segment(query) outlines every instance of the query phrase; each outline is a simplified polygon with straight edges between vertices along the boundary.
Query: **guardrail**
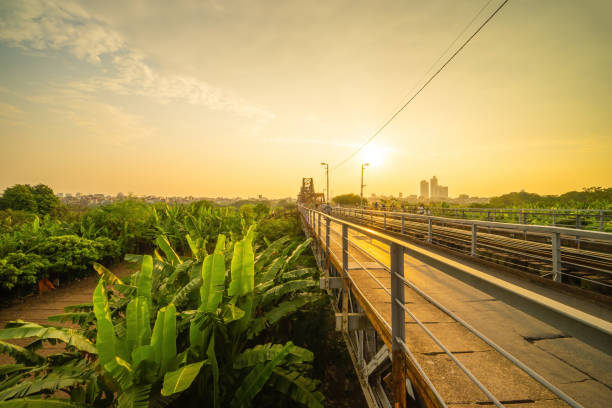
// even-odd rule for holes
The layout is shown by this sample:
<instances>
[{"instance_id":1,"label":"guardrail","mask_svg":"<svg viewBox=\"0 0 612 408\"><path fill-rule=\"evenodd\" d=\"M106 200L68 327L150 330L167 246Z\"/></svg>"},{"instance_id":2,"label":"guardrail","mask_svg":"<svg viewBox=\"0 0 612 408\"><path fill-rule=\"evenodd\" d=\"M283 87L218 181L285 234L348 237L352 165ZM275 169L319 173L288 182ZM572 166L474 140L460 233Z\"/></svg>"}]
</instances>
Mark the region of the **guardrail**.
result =
<instances>
[{"instance_id":1,"label":"guardrail","mask_svg":"<svg viewBox=\"0 0 612 408\"><path fill-rule=\"evenodd\" d=\"M334 240L331 236L331 223L341 226L341 241L334 244L341 246L341 266L342 278L350 280L349 263L349 246L359 247L349 241L349 231L353 230L389 246L390 267L376 259L378 265L390 273L391 287L389 291L353 254L354 261L373 278L382 289L389 295L391 303L391 325L382 320L386 328L391 332L392 366L393 388L396 407L406 407L406 365L408 361L427 387L426 395L422 395L428 406L446 407L446 404L406 344L405 321L406 314L434 341L453 362L484 394L497 407L504 406L474 375L405 305L404 296L404 287L409 287L483 341L521 370L569 405L575 408L581 407L581 405L538 374L532 369L502 348L404 277L404 254L412 254L416 251L404 241L314 209L299 206L298 210L319 248L324 246L324 255L328 261L331 255L330 246ZM380 313L374 309L373 314L380 317ZM349 300L343 300L343 306L347 305ZM350 285L342 284L345 289ZM348 321L342 327L348 327ZM346 308L343 312L347 314Z\"/></svg>"},{"instance_id":2,"label":"guardrail","mask_svg":"<svg viewBox=\"0 0 612 408\"><path fill-rule=\"evenodd\" d=\"M353 219L360 223L390 231L465 253L473 257L504 264L513 268L535 273L543 277L551 276L554 281L563 282L562 276L596 285L607 290L612 287L606 280L612 277L612 233L550 226L505 223L463 219L453 219L427 215L338 207L334 207L329 210L336 216ZM580 249L580 239L594 241L608 249L609 252L586 251ZM562 238L575 240L577 248L562 246ZM527 233L538 235L541 242L533 241L526 241ZM495 258L500 254L504 254L506 261ZM523 240L515 239L514 236L523 234Z\"/></svg>"},{"instance_id":3,"label":"guardrail","mask_svg":"<svg viewBox=\"0 0 612 408\"><path fill-rule=\"evenodd\" d=\"M402 207L396 211L408 214L420 214L458 219L470 219L486 221L523 224L532 224L558 226L569 228L596 230L602 231L607 230L612 231L612 210L580 209L532 209L500 208L475 208L431 207L422 209L412 205ZM397 212L392 210L385 210L389 212Z\"/></svg>"}]
</instances>

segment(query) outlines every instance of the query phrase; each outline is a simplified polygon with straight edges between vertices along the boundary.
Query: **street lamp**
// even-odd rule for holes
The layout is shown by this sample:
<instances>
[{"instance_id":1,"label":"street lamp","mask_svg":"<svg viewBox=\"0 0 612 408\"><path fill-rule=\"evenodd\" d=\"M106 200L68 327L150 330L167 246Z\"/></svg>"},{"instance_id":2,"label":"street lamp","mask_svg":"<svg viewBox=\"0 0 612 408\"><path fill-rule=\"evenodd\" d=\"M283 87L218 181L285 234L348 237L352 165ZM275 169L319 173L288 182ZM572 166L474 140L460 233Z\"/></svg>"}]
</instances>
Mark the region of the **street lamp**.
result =
<instances>
[{"instance_id":1,"label":"street lamp","mask_svg":"<svg viewBox=\"0 0 612 408\"><path fill-rule=\"evenodd\" d=\"M365 167L369 166L369 163L363 163L361 167L361 186L360 203L360 207L363 208L363 189L365 186L363 176Z\"/></svg>"},{"instance_id":2,"label":"street lamp","mask_svg":"<svg viewBox=\"0 0 612 408\"><path fill-rule=\"evenodd\" d=\"M327 163L321 162L321 165L326 167L326 188L327 192L326 199L327 197L326 203L327 201L327 205L329 205L329 164Z\"/></svg>"}]
</instances>

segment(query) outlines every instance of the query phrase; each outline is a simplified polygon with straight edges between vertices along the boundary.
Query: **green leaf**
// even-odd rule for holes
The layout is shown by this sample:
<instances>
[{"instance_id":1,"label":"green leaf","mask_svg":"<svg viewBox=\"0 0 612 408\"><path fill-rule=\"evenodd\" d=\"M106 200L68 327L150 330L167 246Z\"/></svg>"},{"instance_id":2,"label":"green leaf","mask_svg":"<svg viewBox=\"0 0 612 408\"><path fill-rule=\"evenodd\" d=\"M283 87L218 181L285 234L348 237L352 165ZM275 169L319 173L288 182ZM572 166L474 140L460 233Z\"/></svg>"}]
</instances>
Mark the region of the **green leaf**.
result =
<instances>
[{"instance_id":1,"label":"green leaf","mask_svg":"<svg viewBox=\"0 0 612 408\"><path fill-rule=\"evenodd\" d=\"M181 259L171 246L171 245L166 236L158 236L155 241L159 247L164 253L167 259L171 264L175 266L182 263Z\"/></svg>"},{"instance_id":2,"label":"green leaf","mask_svg":"<svg viewBox=\"0 0 612 408\"><path fill-rule=\"evenodd\" d=\"M215 345L215 332L213 329L213 333L207 351L207 355L209 363L210 363L213 375L213 404L215 408L218 407L220 401L219 394L219 370L218 363L216 358Z\"/></svg>"},{"instance_id":3,"label":"green leaf","mask_svg":"<svg viewBox=\"0 0 612 408\"><path fill-rule=\"evenodd\" d=\"M261 303L262 307L273 302L275 302L280 299L284 296L290 293L298 291L302 291L316 287L317 285L315 281L311 279L307 279L305 280L291 280L277 285L271 288L265 292L262 296Z\"/></svg>"},{"instance_id":4,"label":"green leaf","mask_svg":"<svg viewBox=\"0 0 612 408\"><path fill-rule=\"evenodd\" d=\"M249 405L253 399L261 390L272 374L274 369L280 364L281 364L293 346L292 342L288 342L278 354L274 358L274 359L264 364L258 364L252 369L235 392L231 405L232 407L241 408Z\"/></svg>"},{"instance_id":5,"label":"green leaf","mask_svg":"<svg viewBox=\"0 0 612 408\"><path fill-rule=\"evenodd\" d=\"M32 364L41 364L44 362L44 358L33 352L23 347L2 341L0 341L0 353L9 355L14 358L17 363Z\"/></svg>"},{"instance_id":6,"label":"green leaf","mask_svg":"<svg viewBox=\"0 0 612 408\"><path fill-rule=\"evenodd\" d=\"M201 275L192 279L189 283L184 286L176 293L172 299L171 303L175 304L177 308L181 308L184 304L188 302L192 293L201 287L202 283Z\"/></svg>"},{"instance_id":7,"label":"green leaf","mask_svg":"<svg viewBox=\"0 0 612 408\"><path fill-rule=\"evenodd\" d=\"M166 307L159 310L151 338L151 345L155 352L156 363L161 367L162 372L166 372L174 369L176 353L176 307L171 303Z\"/></svg>"},{"instance_id":8,"label":"green leaf","mask_svg":"<svg viewBox=\"0 0 612 408\"><path fill-rule=\"evenodd\" d=\"M268 344L258 345L252 348L244 350L234 361L233 366L234 369L241 369L263 363L274 359L277 355L283 351L285 345L266 343ZM312 361L314 357L313 353L307 349L296 346L293 346L290 350L290 363L299 363Z\"/></svg>"},{"instance_id":9,"label":"green leaf","mask_svg":"<svg viewBox=\"0 0 612 408\"><path fill-rule=\"evenodd\" d=\"M247 238L235 243L231 266L231 281L228 291L228 295L236 298L253 292L254 284L254 255L251 243Z\"/></svg>"},{"instance_id":10,"label":"green leaf","mask_svg":"<svg viewBox=\"0 0 612 408\"><path fill-rule=\"evenodd\" d=\"M312 238L308 238L308 239L298 246L287 259L283 267L282 271L286 271L288 268L292 267L302 253L304 251L307 249L312 241Z\"/></svg>"},{"instance_id":11,"label":"green leaf","mask_svg":"<svg viewBox=\"0 0 612 408\"><path fill-rule=\"evenodd\" d=\"M96 318L97 324L96 346L98 351L100 364L102 366L114 360L116 353L116 338L110 314L104 281L101 278L94 292L93 298L94 312Z\"/></svg>"},{"instance_id":12,"label":"green leaf","mask_svg":"<svg viewBox=\"0 0 612 408\"><path fill-rule=\"evenodd\" d=\"M97 354L96 346L84 336L74 329L53 327L49 326L44 326L34 323L19 322L22 323L18 326L2 329L0 331L0 340L17 339L21 339L30 337L34 337L47 340L52 339L61 341L72 347L91 354Z\"/></svg>"},{"instance_id":13,"label":"green leaf","mask_svg":"<svg viewBox=\"0 0 612 408\"><path fill-rule=\"evenodd\" d=\"M118 408L149 408L149 403L151 391L151 384L146 384L129 388L129 389L119 395L118 402Z\"/></svg>"},{"instance_id":14,"label":"green leaf","mask_svg":"<svg viewBox=\"0 0 612 408\"><path fill-rule=\"evenodd\" d=\"M223 323L227 324L233 321L241 319L245 314L244 310L241 309L232 304L228 303L223 305L222 313Z\"/></svg>"},{"instance_id":15,"label":"green leaf","mask_svg":"<svg viewBox=\"0 0 612 408\"><path fill-rule=\"evenodd\" d=\"M58 322L62 323L66 322L69 323L78 324L82 326L86 323L90 323L93 322L94 314L91 312L76 312L72 313L66 313L50 316L46 319L53 322Z\"/></svg>"},{"instance_id":16,"label":"green leaf","mask_svg":"<svg viewBox=\"0 0 612 408\"><path fill-rule=\"evenodd\" d=\"M119 357L115 357L113 360L107 363L103 366L104 370L110 375L114 382L118 384L123 392L129 389L133 384L133 372L132 368L130 364Z\"/></svg>"},{"instance_id":17,"label":"green leaf","mask_svg":"<svg viewBox=\"0 0 612 408\"><path fill-rule=\"evenodd\" d=\"M112 272L101 264L94 262L93 267L98 273L104 281L111 285L113 285L116 283L123 284L123 281L119 278Z\"/></svg>"},{"instance_id":18,"label":"green leaf","mask_svg":"<svg viewBox=\"0 0 612 408\"><path fill-rule=\"evenodd\" d=\"M70 373L70 375L62 375L53 372L43 377L35 378L29 381L24 381L17 384L0 392L0 401L10 400L17 398L21 398L37 394L43 392L52 393L61 389L74 386L75 384L87 382L88 378L78 373Z\"/></svg>"},{"instance_id":19,"label":"green leaf","mask_svg":"<svg viewBox=\"0 0 612 408\"><path fill-rule=\"evenodd\" d=\"M205 257L202 267L202 285L200 289L201 301L200 310L204 312L215 313L222 298L225 285L225 263L224 256L216 252Z\"/></svg>"},{"instance_id":20,"label":"green leaf","mask_svg":"<svg viewBox=\"0 0 612 408\"><path fill-rule=\"evenodd\" d=\"M126 309L126 339L129 352L142 345L149 344L151 335L150 318L148 299L138 296L131 300Z\"/></svg>"},{"instance_id":21,"label":"green leaf","mask_svg":"<svg viewBox=\"0 0 612 408\"><path fill-rule=\"evenodd\" d=\"M153 265L153 261L151 255L145 255L142 260L141 269L137 276L137 280L136 284L137 290L137 296L147 298L150 302L151 298L152 280Z\"/></svg>"},{"instance_id":22,"label":"green leaf","mask_svg":"<svg viewBox=\"0 0 612 408\"><path fill-rule=\"evenodd\" d=\"M161 389L161 394L165 396L169 396L183 391L188 389L197 376L205 361L202 361L184 366L174 371L166 373L164 377L162 391Z\"/></svg>"},{"instance_id":23,"label":"green leaf","mask_svg":"<svg viewBox=\"0 0 612 408\"><path fill-rule=\"evenodd\" d=\"M216 246L214 252L216 254L223 254L223 253L225 250L225 245L226 239L225 235L221 234L219 234L217 239Z\"/></svg>"},{"instance_id":24,"label":"green leaf","mask_svg":"<svg viewBox=\"0 0 612 408\"><path fill-rule=\"evenodd\" d=\"M278 391L288 396L296 402L310 408L323 408L323 402L325 398L321 392L317 391L317 382L307 377L301 375L299 372L286 370L280 367L276 367L269 381L269 385Z\"/></svg>"}]
</instances>

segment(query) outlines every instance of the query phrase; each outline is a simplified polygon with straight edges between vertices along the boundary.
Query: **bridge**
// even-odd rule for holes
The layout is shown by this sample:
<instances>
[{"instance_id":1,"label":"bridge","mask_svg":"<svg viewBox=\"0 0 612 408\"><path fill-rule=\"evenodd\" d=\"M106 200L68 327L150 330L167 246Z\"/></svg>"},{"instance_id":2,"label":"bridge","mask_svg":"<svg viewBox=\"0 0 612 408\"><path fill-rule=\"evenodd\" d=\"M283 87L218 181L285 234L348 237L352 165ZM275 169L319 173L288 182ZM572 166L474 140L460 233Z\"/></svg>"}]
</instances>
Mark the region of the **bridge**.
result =
<instances>
[{"instance_id":1,"label":"bridge","mask_svg":"<svg viewBox=\"0 0 612 408\"><path fill-rule=\"evenodd\" d=\"M321 286L330 294L336 315L336 328L342 332L369 407L444 406L467 407L488 405L515 407L593 407L612 406L612 303L608 293L612 261L612 234L559 227L504 223L404 213L323 207L308 203L298 206L304 231L313 238L313 250L322 273Z\"/></svg>"}]
</instances>

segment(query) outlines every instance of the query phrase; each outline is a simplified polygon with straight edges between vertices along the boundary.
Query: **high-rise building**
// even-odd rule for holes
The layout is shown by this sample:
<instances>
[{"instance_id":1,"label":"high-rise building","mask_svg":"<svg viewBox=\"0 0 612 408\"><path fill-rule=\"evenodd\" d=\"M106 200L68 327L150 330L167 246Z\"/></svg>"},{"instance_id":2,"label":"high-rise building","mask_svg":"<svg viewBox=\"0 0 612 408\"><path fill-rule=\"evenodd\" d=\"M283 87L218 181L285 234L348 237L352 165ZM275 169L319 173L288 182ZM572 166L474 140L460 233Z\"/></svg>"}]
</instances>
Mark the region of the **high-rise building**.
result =
<instances>
[{"instance_id":1,"label":"high-rise building","mask_svg":"<svg viewBox=\"0 0 612 408\"><path fill-rule=\"evenodd\" d=\"M430 197L433 198L434 198L439 196L438 185L438 180L436 176L433 176L430 180Z\"/></svg>"},{"instance_id":2,"label":"high-rise building","mask_svg":"<svg viewBox=\"0 0 612 408\"><path fill-rule=\"evenodd\" d=\"M429 184L426 180L422 180L420 183L420 197L426 200L429 199Z\"/></svg>"},{"instance_id":3,"label":"high-rise building","mask_svg":"<svg viewBox=\"0 0 612 408\"><path fill-rule=\"evenodd\" d=\"M438 180L436 176L433 176L430 180L430 199L443 199L448 198L448 188L447 186L443 186L438 184Z\"/></svg>"}]
</instances>

